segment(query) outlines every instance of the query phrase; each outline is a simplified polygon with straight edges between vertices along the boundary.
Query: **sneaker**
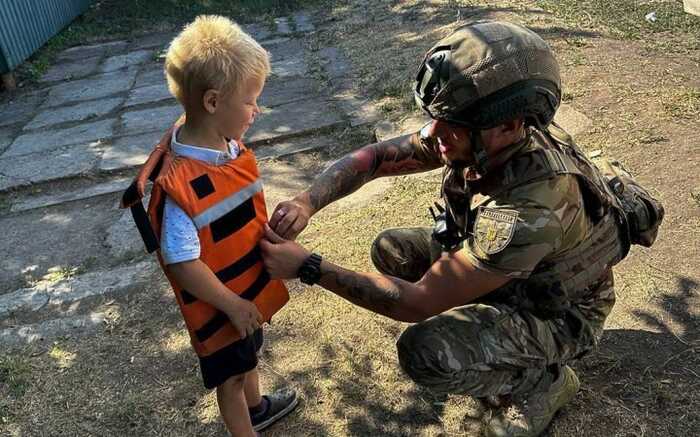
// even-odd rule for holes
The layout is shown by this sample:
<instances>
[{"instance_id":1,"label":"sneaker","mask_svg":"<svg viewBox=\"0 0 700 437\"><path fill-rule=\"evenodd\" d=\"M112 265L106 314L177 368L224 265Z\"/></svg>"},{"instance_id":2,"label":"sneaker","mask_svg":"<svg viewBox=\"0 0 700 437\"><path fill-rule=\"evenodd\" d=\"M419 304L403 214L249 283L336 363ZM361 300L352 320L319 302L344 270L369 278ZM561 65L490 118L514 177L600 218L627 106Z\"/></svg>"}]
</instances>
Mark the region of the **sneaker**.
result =
<instances>
[{"instance_id":1,"label":"sneaker","mask_svg":"<svg viewBox=\"0 0 700 437\"><path fill-rule=\"evenodd\" d=\"M250 416L254 431L260 431L270 426L293 410L298 404L298 399L294 390L286 388L275 391L273 394L263 396L267 401L267 406L264 411Z\"/></svg>"},{"instance_id":2,"label":"sneaker","mask_svg":"<svg viewBox=\"0 0 700 437\"><path fill-rule=\"evenodd\" d=\"M532 437L540 435L549 424L557 411L574 397L579 388L580 384L575 372L568 366L564 366L560 371L559 377L544 391L536 391L530 394L523 400L512 403L510 407L501 409L486 422L485 433L486 437Z\"/></svg>"}]
</instances>

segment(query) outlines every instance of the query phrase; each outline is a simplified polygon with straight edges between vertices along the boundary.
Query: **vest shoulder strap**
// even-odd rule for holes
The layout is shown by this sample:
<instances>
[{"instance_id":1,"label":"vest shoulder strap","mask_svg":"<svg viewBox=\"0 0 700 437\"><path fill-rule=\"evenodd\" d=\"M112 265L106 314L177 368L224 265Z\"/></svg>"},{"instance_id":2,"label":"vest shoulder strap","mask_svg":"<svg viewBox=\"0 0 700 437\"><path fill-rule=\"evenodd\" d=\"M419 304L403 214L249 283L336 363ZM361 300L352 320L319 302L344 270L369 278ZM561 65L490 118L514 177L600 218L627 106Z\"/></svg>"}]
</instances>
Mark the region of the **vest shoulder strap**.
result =
<instances>
[{"instance_id":1,"label":"vest shoulder strap","mask_svg":"<svg viewBox=\"0 0 700 437\"><path fill-rule=\"evenodd\" d=\"M176 122L162 137L141 168L135 178L123 194L120 203L121 208L130 208L132 216L139 232L148 252L151 253L159 248L159 241L154 231L142 202L142 198L144 197L147 180L155 181L156 177L166 169L170 163L170 144L173 130L185 122L185 118L183 114Z\"/></svg>"},{"instance_id":2,"label":"vest shoulder strap","mask_svg":"<svg viewBox=\"0 0 700 437\"><path fill-rule=\"evenodd\" d=\"M532 150L514 157L489 176L500 181L498 189L487 197L484 201L521 186L540 181L554 178L561 175L574 175L579 180L587 211L594 221L600 220L610 206L614 206L614 196L607 190L607 185L593 165L573 143L567 143L547 133L532 129L531 134L540 146Z\"/></svg>"}]
</instances>

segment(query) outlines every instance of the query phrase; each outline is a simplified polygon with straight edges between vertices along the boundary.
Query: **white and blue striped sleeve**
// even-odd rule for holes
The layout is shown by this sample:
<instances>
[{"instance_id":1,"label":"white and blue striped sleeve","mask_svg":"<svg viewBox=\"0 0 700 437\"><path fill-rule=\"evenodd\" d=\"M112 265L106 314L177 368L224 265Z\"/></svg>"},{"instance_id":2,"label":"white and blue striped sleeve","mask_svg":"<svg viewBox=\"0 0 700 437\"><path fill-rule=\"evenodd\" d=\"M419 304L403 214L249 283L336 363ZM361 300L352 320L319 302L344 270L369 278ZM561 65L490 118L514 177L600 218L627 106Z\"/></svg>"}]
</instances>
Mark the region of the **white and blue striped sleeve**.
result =
<instances>
[{"instance_id":1,"label":"white and blue striped sleeve","mask_svg":"<svg viewBox=\"0 0 700 437\"><path fill-rule=\"evenodd\" d=\"M167 195L165 201L163 215L163 221L161 233L161 254L165 265L198 259L200 255L200 244L196 227L192 219Z\"/></svg>"}]
</instances>

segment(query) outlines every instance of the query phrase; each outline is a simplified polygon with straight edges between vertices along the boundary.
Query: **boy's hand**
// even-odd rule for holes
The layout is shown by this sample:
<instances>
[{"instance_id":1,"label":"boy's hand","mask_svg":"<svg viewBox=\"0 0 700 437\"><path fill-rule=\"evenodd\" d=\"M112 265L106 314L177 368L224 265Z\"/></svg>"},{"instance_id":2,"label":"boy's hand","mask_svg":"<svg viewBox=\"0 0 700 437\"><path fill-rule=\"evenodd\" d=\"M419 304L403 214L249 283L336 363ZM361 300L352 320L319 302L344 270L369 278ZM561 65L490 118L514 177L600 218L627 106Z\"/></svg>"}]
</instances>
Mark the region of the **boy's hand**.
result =
<instances>
[{"instance_id":1,"label":"boy's hand","mask_svg":"<svg viewBox=\"0 0 700 437\"><path fill-rule=\"evenodd\" d=\"M291 279L296 278L300 267L306 259L310 256L310 252L296 242L284 239L274 232L269 225L265 224L265 236L260 242L263 259L266 269L273 279Z\"/></svg>"},{"instance_id":2,"label":"boy's hand","mask_svg":"<svg viewBox=\"0 0 700 437\"><path fill-rule=\"evenodd\" d=\"M269 221L270 227L280 236L289 240L293 240L304 230L313 214L313 210L311 206L299 197L298 197L291 200L280 202L275 209Z\"/></svg>"},{"instance_id":3,"label":"boy's hand","mask_svg":"<svg viewBox=\"0 0 700 437\"><path fill-rule=\"evenodd\" d=\"M249 335L253 334L263 323L263 318L261 314L253 303L245 299L236 296L230 307L226 312L232 324L242 339Z\"/></svg>"}]
</instances>

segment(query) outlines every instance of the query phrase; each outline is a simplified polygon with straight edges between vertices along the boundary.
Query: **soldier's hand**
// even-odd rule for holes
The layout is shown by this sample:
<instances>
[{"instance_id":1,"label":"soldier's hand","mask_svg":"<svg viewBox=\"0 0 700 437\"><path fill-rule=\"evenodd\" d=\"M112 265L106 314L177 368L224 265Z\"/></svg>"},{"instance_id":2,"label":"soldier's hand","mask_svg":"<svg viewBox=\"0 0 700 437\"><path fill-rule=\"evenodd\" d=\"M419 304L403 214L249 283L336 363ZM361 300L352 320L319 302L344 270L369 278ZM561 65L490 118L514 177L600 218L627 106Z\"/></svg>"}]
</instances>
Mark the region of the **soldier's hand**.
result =
<instances>
[{"instance_id":1,"label":"soldier's hand","mask_svg":"<svg viewBox=\"0 0 700 437\"><path fill-rule=\"evenodd\" d=\"M235 296L230 306L226 311L228 317L237 332L242 339L254 333L260 327L263 322L263 317L255 305L251 302L245 299Z\"/></svg>"},{"instance_id":2,"label":"soldier's hand","mask_svg":"<svg viewBox=\"0 0 700 437\"><path fill-rule=\"evenodd\" d=\"M298 198L295 198L291 200L280 202L270 218L269 225L279 236L289 240L293 240L304 230L313 214L313 208L304 201Z\"/></svg>"},{"instance_id":3,"label":"soldier's hand","mask_svg":"<svg viewBox=\"0 0 700 437\"><path fill-rule=\"evenodd\" d=\"M291 279L296 278L300 267L306 259L310 256L310 252L304 248L298 243L290 240L286 240L277 234L267 225L265 225L265 234L264 238L260 240L260 246L265 267L267 271L273 279Z\"/></svg>"}]
</instances>

